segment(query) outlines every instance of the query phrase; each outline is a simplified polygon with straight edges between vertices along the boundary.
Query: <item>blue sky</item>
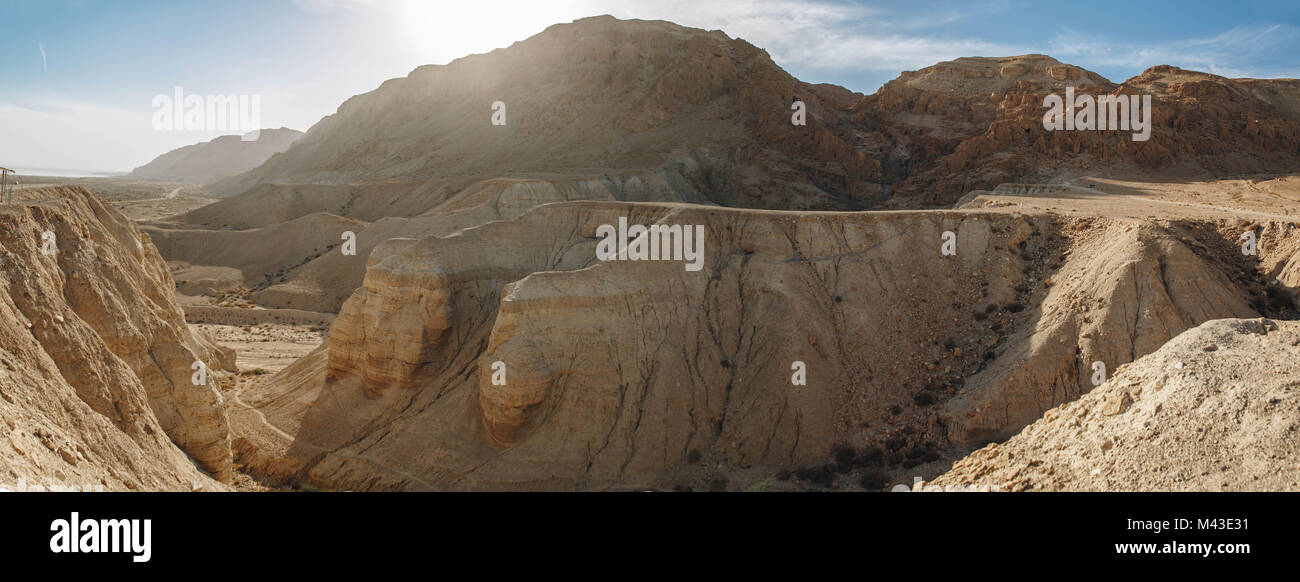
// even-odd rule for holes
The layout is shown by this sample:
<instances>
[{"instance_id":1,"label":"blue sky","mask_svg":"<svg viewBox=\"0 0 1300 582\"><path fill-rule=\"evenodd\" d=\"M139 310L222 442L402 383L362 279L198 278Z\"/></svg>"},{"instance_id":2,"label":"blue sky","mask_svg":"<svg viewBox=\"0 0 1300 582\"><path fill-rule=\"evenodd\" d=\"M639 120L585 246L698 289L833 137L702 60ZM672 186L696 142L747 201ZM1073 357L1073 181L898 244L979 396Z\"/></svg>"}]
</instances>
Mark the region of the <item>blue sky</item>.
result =
<instances>
[{"instance_id":1,"label":"blue sky","mask_svg":"<svg viewBox=\"0 0 1300 582\"><path fill-rule=\"evenodd\" d=\"M1300 77L1300 1L1176 2L1093 1L1071 4L1022 0L881 2L826 0L559 0L446 2L422 0L256 0L188 1L0 0L0 165L126 171L168 150L230 132L153 131L153 97L181 86L190 94L260 94L262 126L306 129L349 97L423 64L440 63L521 40L554 23L597 14L671 20L680 24L721 30L767 49L778 63L804 81L836 83L867 94L902 72L958 57L1043 53L1121 81L1157 64L1170 64L1235 77Z\"/></svg>"}]
</instances>

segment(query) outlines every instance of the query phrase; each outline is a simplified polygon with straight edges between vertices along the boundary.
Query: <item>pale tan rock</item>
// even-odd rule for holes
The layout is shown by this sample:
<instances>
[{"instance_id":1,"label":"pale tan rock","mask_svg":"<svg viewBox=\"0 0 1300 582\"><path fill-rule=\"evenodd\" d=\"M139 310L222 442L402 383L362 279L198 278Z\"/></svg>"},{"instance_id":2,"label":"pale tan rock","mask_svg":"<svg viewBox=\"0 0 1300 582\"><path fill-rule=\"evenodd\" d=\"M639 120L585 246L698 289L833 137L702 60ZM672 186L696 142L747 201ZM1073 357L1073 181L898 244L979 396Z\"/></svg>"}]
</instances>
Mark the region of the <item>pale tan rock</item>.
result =
<instances>
[{"instance_id":1,"label":"pale tan rock","mask_svg":"<svg viewBox=\"0 0 1300 582\"><path fill-rule=\"evenodd\" d=\"M310 481L337 488L408 489L552 489L665 486L697 456L730 468L792 469L822 462L839 443L881 443L910 426L916 442L929 439L962 447L1015 432L1048 410L1091 390L1090 362L1102 360L1112 372L1187 328L1223 313L1252 314L1236 284L1168 231L1129 220L1058 221L1050 217L976 211L865 214L760 212L672 204L558 203L450 236L391 240L372 252L366 283L347 303L331 331L327 358L292 373L299 390L320 391L311 407L279 412L302 419L293 444L280 461L261 459L267 467L291 467ZM704 224L709 232L704 270L691 274L678 262L597 262L594 257L596 226L616 223L620 215L632 223ZM939 256L941 233L950 230L958 235L958 255ZM791 385L793 361L807 364L808 386ZM1069 256L1050 287L1041 284L1058 256ZM965 378L957 394L928 387ZM493 383L496 361L505 364L505 385ZM267 389L285 395L277 375Z\"/></svg>"},{"instance_id":2,"label":"pale tan rock","mask_svg":"<svg viewBox=\"0 0 1300 582\"><path fill-rule=\"evenodd\" d=\"M62 187L32 191L47 202L8 206L0 211L0 240L5 248L0 264L6 275L0 282L0 320L7 321L0 339L5 355L0 376L0 413L14 428L10 438L19 457L4 459L4 464L30 484L86 485L107 481L109 488L190 489L193 482L222 487L195 467L190 456L217 480L228 480L231 469L230 439L222 402L213 379L234 365L233 353L191 333L175 300L172 281L155 248L134 225L82 187ZM208 383L197 387L191 383L191 365L201 359L210 369ZM40 251L42 232L54 232L58 251L48 256ZM46 443L49 455L31 453L40 449L21 444L34 439ZM52 472L62 464L63 480Z\"/></svg>"},{"instance_id":3,"label":"pale tan rock","mask_svg":"<svg viewBox=\"0 0 1300 582\"><path fill-rule=\"evenodd\" d=\"M1300 372L1294 365L1277 371L1259 366L1260 362L1295 362L1300 356L1300 323L1260 319L1215 319L1183 332L1156 351L1136 361L1102 387L1060 408L1060 415L1073 422L1037 421L1003 444L980 449L954 464L951 470L933 481L942 485L999 485L1014 475L1019 478L1011 490L1159 491L1296 490L1300 485L1300 467L1291 461L1300 453L1300 437L1295 430L1300 414L1294 387ZM1093 414L1113 402L1132 400L1127 412L1120 414ZM1205 353L1200 346L1211 341L1222 349ZM1130 399L1129 385L1143 387L1139 395ZM1185 362L1182 370L1171 366L1175 362Z\"/></svg>"}]
</instances>

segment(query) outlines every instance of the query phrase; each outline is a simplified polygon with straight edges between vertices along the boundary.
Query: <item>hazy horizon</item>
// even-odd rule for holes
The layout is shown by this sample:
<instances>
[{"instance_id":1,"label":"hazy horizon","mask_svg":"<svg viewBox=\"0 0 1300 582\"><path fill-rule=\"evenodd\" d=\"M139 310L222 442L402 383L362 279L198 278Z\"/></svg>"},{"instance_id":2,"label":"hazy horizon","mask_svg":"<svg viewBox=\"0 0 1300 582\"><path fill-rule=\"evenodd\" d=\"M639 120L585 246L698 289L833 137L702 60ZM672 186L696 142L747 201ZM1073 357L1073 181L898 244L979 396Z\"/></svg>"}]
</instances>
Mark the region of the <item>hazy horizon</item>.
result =
<instances>
[{"instance_id":1,"label":"hazy horizon","mask_svg":"<svg viewBox=\"0 0 1300 582\"><path fill-rule=\"evenodd\" d=\"M767 50L778 64L804 82L837 84L868 95L901 73L960 57L1043 53L1120 82L1151 66L1166 64L1233 77L1300 77L1291 55L1300 51L1300 7L1281 2L1132 4L1109 0L1091 3L1091 11L1064 15L1052 3L1011 1L890 3L811 0L721 1L705 5L677 0L520 2L446 5L414 0L284 0L276 2L235 1L216 8L195 3L131 2L54 1L3 6L0 20L10 24L0 43L12 58L0 64L0 124L9 140L0 140L0 166L125 173L168 151L239 131L155 131L151 125L154 98L182 86L189 95L259 95L261 127L306 130L349 98L367 92L422 65L437 64L511 45L556 24L596 15L663 20L694 27L720 30Z\"/></svg>"}]
</instances>

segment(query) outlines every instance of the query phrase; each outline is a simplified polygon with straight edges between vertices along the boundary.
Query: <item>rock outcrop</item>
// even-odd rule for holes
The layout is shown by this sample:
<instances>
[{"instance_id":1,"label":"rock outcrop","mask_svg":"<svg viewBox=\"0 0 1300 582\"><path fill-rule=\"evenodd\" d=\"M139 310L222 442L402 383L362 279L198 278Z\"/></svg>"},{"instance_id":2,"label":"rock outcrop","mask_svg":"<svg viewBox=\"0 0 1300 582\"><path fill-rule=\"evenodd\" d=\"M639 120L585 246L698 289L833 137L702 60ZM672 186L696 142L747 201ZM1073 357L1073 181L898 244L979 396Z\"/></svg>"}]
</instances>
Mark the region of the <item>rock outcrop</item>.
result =
<instances>
[{"instance_id":1,"label":"rock outcrop","mask_svg":"<svg viewBox=\"0 0 1300 582\"><path fill-rule=\"evenodd\" d=\"M347 302L331 330L327 354L269 383L267 401L279 402L271 421L297 427L292 444L248 442L244 454L263 465L266 473L332 487L379 489L588 489L671 486L707 473L788 471L820 463L838 449L880 446L887 466L904 466L1012 434L1049 409L1091 390L1092 361L1103 361L1110 370L1158 348L1165 340L1207 319L1290 308L1290 302L1262 303L1261 277L1234 246L1239 224L1090 219L990 210L884 213L794 213L736 210L687 205L576 202L545 205L516 217L438 237L389 240L372 251L364 284ZM694 273L676 261L597 261L597 227L622 218L633 224L702 225L707 233L703 270ZM1278 253L1295 244L1292 224L1271 224ZM318 393L313 403L286 407L293 391ZM945 231L956 235L956 256L940 254ZM260 448L284 451L270 459ZM803 370L806 386L791 381Z\"/></svg>"},{"instance_id":2,"label":"rock outcrop","mask_svg":"<svg viewBox=\"0 0 1300 582\"><path fill-rule=\"evenodd\" d=\"M952 443L970 445L1005 439L1055 405L1075 399L1091 387L1093 374L1099 370L1102 378L1119 365L1151 352L1184 330L1211 319L1259 315L1249 304L1251 297L1230 276L1229 264L1219 265L1193 246L1204 247L1190 236L1186 224L1161 225L1132 221L1091 225L1077 235L1063 268L1052 276L1053 284L1034 311L1035 325L1010 335L1002 357L984 372L966 380L967 391L946 405L940 415ZM1235 265L1247 264L1239 252Z\"/></svg>"},{"instance_id":3,"label":"rock outcrop","mask_svg":"<svg viewBox=\"0 0 1300 582\"><path fill-rule=\"evenodd\" d=\"M35 201L0 208L0 266L6 275L0 281L0 354L0 426L9 442L0 455L7 474L0 473L0 485L23 479L31 486L102 487L109 489L172 489L217 488L232 475L230 436L222 399L215 386L216 375L234 368L234 353L192 333L175 301L174 286L164 263L151 242L134 224L80 186L23 190L23 199ZM209 370L205 384L194 385L192 365L201 360Z\"/></svg>"},{"instance_id":4,"label":"rock outcrop","mask_svg":"<svg viewBox=\"0 0 1300 582\"><path fill-rule=\"evenodd\" d=\"M1057 177L1092 172L1138 175L1156 170L1184 175L1295 171L1300 154L1300 124L1296 103L1300 102L1300 83L1295 80L1232 79L1160 65L1122 83L1113 83L1096 74L1042 55L994 58L963 58L904 74L854 105L855 117L866 132L861 139L868 154L881 161L886 183L895 184L887 208L947 206L971 190L991 189L1004 182L1055 182ZM1129 131L1048 131L1043 128L1044 99L1049 93L1063 96L1068 86L1078 95L1146 95L1152 98L1152 134L1147 141L1133 141Z\"/></svg>"},{"instance_id":5,"label":"rock outcrop","mask_svg":"<svg viewBox=\"0 0 1300 582\"><path fill-rule=\"evenodd\" d=\"M704 31L660 21L618 20L604 15L555 26L510 47L455 60L447 65L424 66L343 103L335 114L321 120L287 151L252 172L213 185L215 191L236 195L264 183L348 184L391 181L438 182L459 188L483 178L564 176L590 178L650 170L671 177L670 188L695 190L706 200L729 206L773 208L849 208L866 206L881 189L870 184L877 163L854 149L848 120L843 114L851 103L839 88L802 83L778 67L764 50L718 31ZM795 99L807 105L807 126L791 124ZM495 102L505 104L503 125L492 124Z\"/></svg>"},{"instance_id":6,"label":"rock outcrop","mask_svg":"<svg viewBox=\"0 0 1300 582\"><path fill-rule=\"evenodd\" d=\"M1101 387L1072 402L1051 409L1010 440L975 451L931 483L943 487L977 486L1009 491L1220 491L1295 490L1300 487L1300 392L1300 372L1294 364L1300 356L1300 322L1263 319L1225 319L1211 321L1183 332L1153 353L1127 365Z\"/></svg>"}]
</instances>

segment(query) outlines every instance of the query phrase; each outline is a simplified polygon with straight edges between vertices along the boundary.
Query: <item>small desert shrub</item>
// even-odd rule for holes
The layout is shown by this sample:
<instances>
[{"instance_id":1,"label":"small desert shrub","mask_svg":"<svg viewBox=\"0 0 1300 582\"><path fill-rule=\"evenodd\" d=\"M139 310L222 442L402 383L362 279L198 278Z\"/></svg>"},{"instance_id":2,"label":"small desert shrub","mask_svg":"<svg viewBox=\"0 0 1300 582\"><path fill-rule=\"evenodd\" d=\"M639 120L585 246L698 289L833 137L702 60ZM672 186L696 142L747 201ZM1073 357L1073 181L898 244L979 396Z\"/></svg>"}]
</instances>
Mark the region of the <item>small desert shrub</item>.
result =
<instances>
[{"instance_id":1,"label":"small desert shrub","mask_svg":"<svg viewBox=\"0 0 1300 582\"><path fill-rule=\"evenodd\" d=\"M873 446L862 451L857 462L861 466L878 467L884 459L884 450L878 446Z\"/></svg>"},{"instance_id":2,"label":"small desert shrub","mask_svg":"<svg viewBox=\"0 0 1300 582\"><path fill-rule=\"evenodd\" d=\"M830 485L835 475L828 465L817 465L815 466L801 469L795 473L801 479L807 481L813 484L825 487Z\"/></svg>"},{"instance_id":3,"label":"small desert shrub","mask_svg":"<svg viewBox=\"0 0 1300 582\"><path fill-rule=\"evenodd\" d=\"M844 445L839 445L833 450L833 455L837 462L844 464L852 464L856 456L856 452L851 447Z\"/></svg>"},{"instance_id":4,"label":"small desert shrub","mask_svg":"<svg viewBox=\"0 0 1300 582\"><path fill-rule=\"evenodd\" d=\"M879 490L885 488L889 482L889 474L884 470L880 468L868 468L862 475L859 483L862 488L869 490Z\"/></svg>"}]
</instances>

